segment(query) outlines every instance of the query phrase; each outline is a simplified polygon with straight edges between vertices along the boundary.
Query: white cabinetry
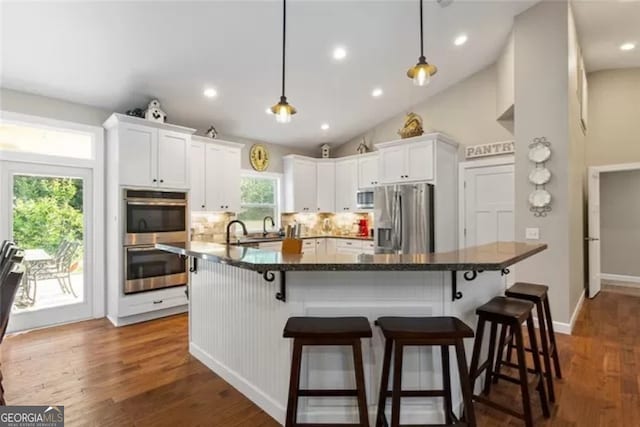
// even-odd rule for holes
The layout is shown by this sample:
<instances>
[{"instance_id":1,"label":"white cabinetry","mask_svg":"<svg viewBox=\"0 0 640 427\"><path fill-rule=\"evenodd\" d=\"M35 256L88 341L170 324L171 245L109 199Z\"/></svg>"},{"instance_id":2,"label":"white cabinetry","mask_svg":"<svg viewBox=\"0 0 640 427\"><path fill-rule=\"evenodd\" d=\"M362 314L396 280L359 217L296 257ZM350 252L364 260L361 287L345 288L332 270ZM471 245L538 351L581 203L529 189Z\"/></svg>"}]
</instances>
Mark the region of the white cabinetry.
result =
<instances>
[{"instance_id":1,"label":"white cabinetry","mask_svg":"<svg viewBox=\"0 0 640 427\"><path fill-rule=\"evenodd\" d=\"M434 166L433 140L419 141L421 142L404 143L401 145L392 145L387 148L380 148L380 172L381 170L380 182L385 183L400 183L405 182L428 181L433 180ZM385 146L390 143L379 144Z\"/></svg>"},{"instance_id":2,"label":"white cabinetry","mask_svg":"<svg viewBox=\"0 0 640 427\"><path fill-rule=\"evenodd\" d=\"M211 143L205 138L194 136L191 146L191 205L192 211L214 211L237 212L240 208L240 184L241 154L242 144L216 140L216 143Z\"/></svg>"},{"instance_id":3,"label":"white cabinetry","mask_svg":"<svg viewBox=\"0 0 640 427\"><path fill-rule=\"evenodd\" d=\"M364 189L374 187L378 185L379 181L379 163L378 152L364 155L358 157L358 189Z\"/></svg>"},{"instance_id":4,"label":"white cabinetry","mask_svg":"<svg viewBox=\"0 0 640 427\"><path fill-rule=\"evenodd\" d=\"M151 122L138 118L117 114L113 114L105 123L105 127L111 134L111 139L117 146L117 159L119 167L118 181L120 185L134 187L154 187L170 189L188 189L190 173L189 168L189 153L191 136L193 129L177 126Z\"/></svg>"},{"instance_id":5,"label":"white cabinetry","mask_svg":"<svg viewBox=\"0 0 640 427\"><path fill-rule=\"evenodd\" d=\"M335 212L336 190L336 179L335 162L333 161L319 160L316 165L317 175L316 181L317 183L317 211L322 212Z\"/></svg>"},{"instance_id":6,"label":"white cabinetry","mask_svg":"<svg viewBox=\"0 0 640 427\"><path fill-rule=\"evenodd\" d=\"M336 187L336 195L335 212L352 212L356 211L356 195L358 187L358 163L356 158L349 158L346 160L337 160L335 165L336 171L335 175Z\"/></svg>"},{"instance_id":7,"label":"white cabinetry","mask_svg":"<svg viewBox=\"0 0 640 427\"><path fill-rule=\"evenodd\" d=\"M285 156L284 160L285 188L285 212L318 212L317 185L317 169L315 160L298 156Z\"/></svg>"},{"instance_id":8,"label":"white cabinetry","mask_svg":"<svg viewBox=\"0 0 640 427\"><path fill-rule=\"evenodd\" d=\"M304 239L302 242L302 252L305 254L316 254L317 239Z\"/></svg>"}]
</instances>

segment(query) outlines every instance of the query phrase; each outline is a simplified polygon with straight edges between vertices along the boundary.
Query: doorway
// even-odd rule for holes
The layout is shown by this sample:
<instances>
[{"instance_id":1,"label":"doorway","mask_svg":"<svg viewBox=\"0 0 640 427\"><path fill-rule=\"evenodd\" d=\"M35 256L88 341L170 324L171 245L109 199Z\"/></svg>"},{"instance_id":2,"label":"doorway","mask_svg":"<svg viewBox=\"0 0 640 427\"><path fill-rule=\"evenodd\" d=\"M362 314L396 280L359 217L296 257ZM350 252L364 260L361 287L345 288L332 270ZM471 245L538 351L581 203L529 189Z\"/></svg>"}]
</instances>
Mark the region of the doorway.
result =
<instances>
[{"instance_id":1,"label":"doorway","mask_svg":"<svg viewBox=\"0 0 640 427\"><path fill-rule=\"evenodd\" d=\"M3 175L2 180L5 184L4 217L8 222L9 237L24 251L25 273L16 295L11 314L11 330L24 330L89 318L92 313L92 264L90 260L92 241L92 223L87 213L92 212L92 175L89 169L14 162L3 162Z\"/></svg>"},{"instance_id":2,"label":"doorway","mask_svg":"<svg viewBox=\"0 0 640 427\"><path fill-rule=\"evenodd\" d=\"M589 270L589 298L595 297L605 286L636 295L640 287L640 269L638 261L638 253L640 253L640 163L624 164L592 167L588 169L588 248Z\"/></svg>"}]
</instances>

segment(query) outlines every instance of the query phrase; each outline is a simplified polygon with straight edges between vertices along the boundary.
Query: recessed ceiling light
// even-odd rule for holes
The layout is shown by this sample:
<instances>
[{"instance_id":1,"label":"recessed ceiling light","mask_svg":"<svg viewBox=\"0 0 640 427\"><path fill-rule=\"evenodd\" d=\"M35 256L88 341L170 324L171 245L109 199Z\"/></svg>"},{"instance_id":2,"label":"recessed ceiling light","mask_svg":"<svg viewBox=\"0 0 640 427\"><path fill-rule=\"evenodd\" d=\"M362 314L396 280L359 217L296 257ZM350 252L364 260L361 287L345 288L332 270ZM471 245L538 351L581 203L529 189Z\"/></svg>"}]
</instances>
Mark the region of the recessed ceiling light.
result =
<instances>
[{"instance_id":1,"label":"recessed ceiling light","mask_svg":"<svg viewBox=\"0 0 640 427\"><path fill-rule=\"evenodd\" d=\"M454 40L454 45L459 46L460 46L466 43L468 39L467 35L465 34L460 34L462 35L458 35Z\"/></svg>"},{"instance_id":2,"label":"recessed ceiling light","mask_svg":"<svg viewBox=\"0 0 640 427\"><path fill-rule=\"evenodd\" d=\"M374 97L378 97L382 96L383 92L384 91L380 88L375 88L374 90L373 88L372 95Z\"/></svg>"},{"instance_id":3,"label":"recessed ceiling light","mask_svg":"<svg viewBox=\"0 0 640 427\"><path fill-rule=\"evenodd\" d=\"M336 60L342 60L347 57L347 52L345 48L343 47L336 47L333 51L333 58Z\"/></svg>"},{"instance_id":4,"label":"recessed ceiling light","mask_svg":"<svg viewBox=\"0 0 640 427\"><path fill-rule=\"evenodd\" d=\"M330 128L329 124L325 123L324 122L321 126L321 129L324 131L328 130Z\"/></svg>"},{"instance_id":5,"label":"recessed ceiling light","mask_svg":"<svg viewBox=\"0 0 640 427\"><path fill-rule=\"evenodd\" d=\"M636 44L631 42L626 42L628 43L625 43L620 46L620 50L625 51L633 50L636 46Z\"/></svg>"},{"instance_id":6,"label":"recessed ceiling light","mask_svg":"<svg viewBox=\"0 0 640 427\"><path fill-rule=\"evenodd\" d=\"M215 97L217 96L217 92L215 89L211 88L208 88L204 90L204 96L211 98Z\"/></svg>"}]
</instances>

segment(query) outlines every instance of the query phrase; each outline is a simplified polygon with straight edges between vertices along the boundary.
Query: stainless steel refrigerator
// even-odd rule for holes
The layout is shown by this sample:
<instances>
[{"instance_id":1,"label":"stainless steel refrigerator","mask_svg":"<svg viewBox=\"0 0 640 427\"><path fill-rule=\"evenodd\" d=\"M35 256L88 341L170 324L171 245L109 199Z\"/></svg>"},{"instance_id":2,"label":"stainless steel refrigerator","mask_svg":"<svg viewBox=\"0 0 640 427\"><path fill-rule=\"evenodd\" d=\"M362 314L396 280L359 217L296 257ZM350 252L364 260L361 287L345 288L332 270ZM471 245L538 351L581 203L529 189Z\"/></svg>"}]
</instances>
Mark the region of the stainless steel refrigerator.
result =
<instances>
[{"instance_id":1,"label":"stainless steel refrigerator","mask_svg":"<svg viewBox=\"0 0 640 427\"><path fill-rule=\"evenodd\" d=\"M418 184L409 184L385 186L376 188L374 195L374 209L376 233L375 232L376 253L391 253L402 254L434 252L435 243L434 236L434 186L429 184L422 183Z\"/></svg>"}]
</instances>

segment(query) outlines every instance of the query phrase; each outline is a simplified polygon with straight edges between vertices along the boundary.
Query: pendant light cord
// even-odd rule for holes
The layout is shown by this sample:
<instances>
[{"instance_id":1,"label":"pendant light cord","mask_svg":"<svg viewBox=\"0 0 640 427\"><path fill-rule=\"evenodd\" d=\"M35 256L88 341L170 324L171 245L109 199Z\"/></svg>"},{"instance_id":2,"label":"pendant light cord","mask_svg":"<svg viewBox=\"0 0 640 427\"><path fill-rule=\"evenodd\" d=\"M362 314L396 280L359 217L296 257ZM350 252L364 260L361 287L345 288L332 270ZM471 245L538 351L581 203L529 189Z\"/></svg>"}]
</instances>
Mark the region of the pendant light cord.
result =
<instances>
[{"instance_id":1,"label":"pendant light cord","mask_svg":"<svg viewBox=\"0 0 640 427\"><path fill-rule=\"evenodd\" d=\"M285 98L285 69L286 35L286 0L283 0L283 29L282 52L282 97Z\"/></svg>"},{"instance_id":2,"label":"pendant light cord","mask_svg":"<svg viewBox=\"0 0 640 427\"><path fill-rule=\"evenodd\" d=\"M423 27L423 0L419 0L420 5L419 10L420 8L420 52L421 58L424 58L424 47L423 36L424 32Z\"/></svg>"}]
</instances>

